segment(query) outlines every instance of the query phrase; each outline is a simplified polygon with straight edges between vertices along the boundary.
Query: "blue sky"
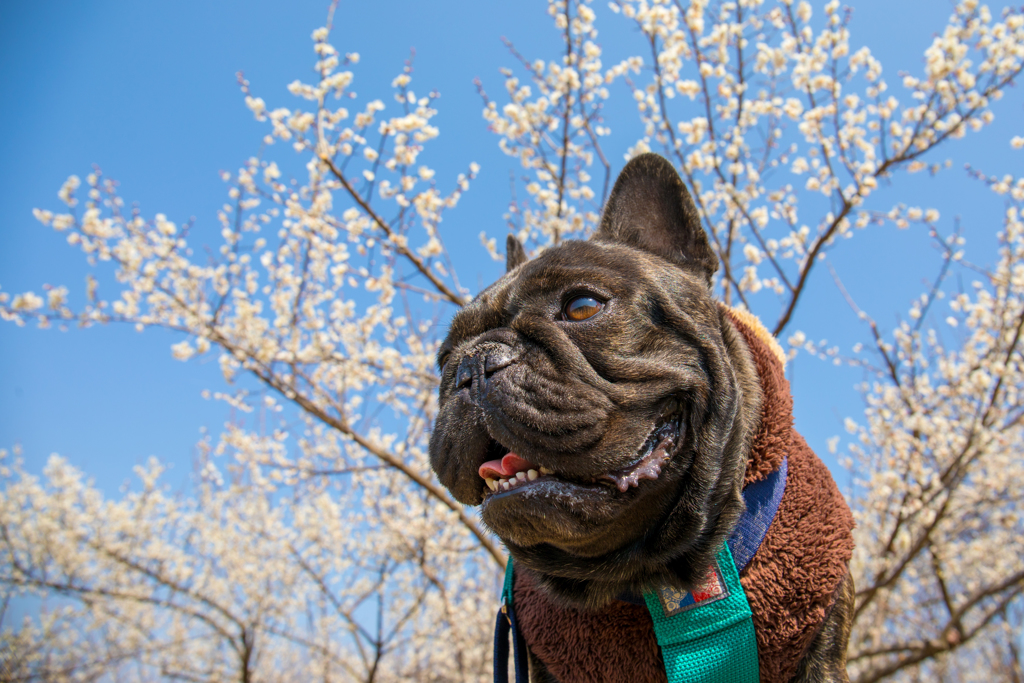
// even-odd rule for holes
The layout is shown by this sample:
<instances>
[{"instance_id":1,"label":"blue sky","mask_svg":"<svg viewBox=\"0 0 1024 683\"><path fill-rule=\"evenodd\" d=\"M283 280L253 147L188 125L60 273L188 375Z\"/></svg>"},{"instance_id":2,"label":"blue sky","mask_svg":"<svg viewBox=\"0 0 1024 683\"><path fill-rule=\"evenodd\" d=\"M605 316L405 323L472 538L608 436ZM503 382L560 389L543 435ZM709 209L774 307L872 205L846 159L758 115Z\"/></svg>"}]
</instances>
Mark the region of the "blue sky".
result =
<instances>
[{"instance_id":1,"label":"blue sky","mask_svg":"<svg viewBox=\"0 0 1024 683\"><path fill-rule=\"evenodd\" d=\"M245 107L234 78L240 68L269 107L291 105L285 84L310 76L313 59L309 34L325 21L326 1L137 3L102 1L75 3L39 0L0 4L0 260L0 286L8 293L40 288L43 283L64 284L80 292L87 269L81 256L31 217L32 208L57 208L56 190L70 173L85 177L94 163L121 183L122 197L138 202L146 217L159 212L180 223L195 215L200 236L211 229L226 193L217 172L235 169L258 149L264 129ZM200 426L216 431L227 415L221 406L201 399L200 391L223 386L216 362L181 364L170 357L171 334L114 327L63 332L0 325L0 448L21 443L30 469L37 471L50 453L60 453L82 468L110 494L130 476L130 467L153 455L174 465L167 481L185 487ZM503 88L498 68L514 64L499 38L507 35L526 56L552 58L559 45L543 2L439 2L341 2L332 42L343 52L361 53L354 90L390 101L388 85L415 47L414 90L439 90L439 137L424 157L442 179L452 179L472 160L481 164L481 176L443 225L463 282L477 288L500 273L477 244L480 230L502 236L509 175L516 163L499 153L496 137L486 131L473 77L495 94ZM996 125L945 148L931 160L953 159L953 168L934 179L924 174L901 179L885 198L941 209L946 232L961 215L972 261L991 264L1002 203L961 170L967 161L991 174L1020 173L1024 153L1010 151L1008 139L1024 132L1021 94L1012 91L996 108ZM937 260L923 233L885 228L865 230L836 252L835 263L859 302L890 327L937 270ZM884 65L887 79L896 87L900 70L920 73L923 49L944 25L952 4L937 0L894 2L870 0L854 3L853 45L867 44ZM826 439L842 432L842 418L861 414L860 399L852 387L862 374L801 357L791 368L798 429L846 483L825 448ZM791 328L841 344L845 352L866 334L820 268ZM607 64L642 50L631 27L597 5ZM614 131L636 126L631 103L623 97L607 111ZM620 136L609 151L617 166L636 136Z\"/></svg>"}]
</instances>

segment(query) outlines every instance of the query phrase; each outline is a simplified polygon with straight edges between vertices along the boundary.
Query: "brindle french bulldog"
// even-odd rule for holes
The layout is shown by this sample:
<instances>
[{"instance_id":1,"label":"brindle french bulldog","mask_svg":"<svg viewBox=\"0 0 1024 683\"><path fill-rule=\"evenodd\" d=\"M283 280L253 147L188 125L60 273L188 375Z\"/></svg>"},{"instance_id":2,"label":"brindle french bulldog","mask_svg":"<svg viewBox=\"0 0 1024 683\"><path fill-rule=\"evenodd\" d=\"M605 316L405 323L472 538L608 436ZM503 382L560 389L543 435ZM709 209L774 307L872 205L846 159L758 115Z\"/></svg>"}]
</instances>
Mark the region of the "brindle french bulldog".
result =
<instances>
[{"instance_id":1,"label":"brindle french bulldog","mask_svg":"<svg viewBox=\"0 0 1024 683\"><path fill-rule=\"evenodd\" d=\"M763 400L758 373L745 340L710 290L717 263L690 194L669 162L652 153L632 159L620 174L597 231L589 241L567 241L529 262L521 245L509 236L506 274L456 314L437 358L441 371L440 408L430 443L430 462L440 480L461 503L482 506L482 520L504 542L519 568L524 568L556 605L583 610L600 610L620 596L663 584L689 588L699 581L734 528L744 508L741 490ZM852 616L853 586L849 576L840 582L823 623L799 658L792 681L846 681L845 654ZM556 680L536 657L530 657L533 681Z\"/></svg>"}]
</instances>

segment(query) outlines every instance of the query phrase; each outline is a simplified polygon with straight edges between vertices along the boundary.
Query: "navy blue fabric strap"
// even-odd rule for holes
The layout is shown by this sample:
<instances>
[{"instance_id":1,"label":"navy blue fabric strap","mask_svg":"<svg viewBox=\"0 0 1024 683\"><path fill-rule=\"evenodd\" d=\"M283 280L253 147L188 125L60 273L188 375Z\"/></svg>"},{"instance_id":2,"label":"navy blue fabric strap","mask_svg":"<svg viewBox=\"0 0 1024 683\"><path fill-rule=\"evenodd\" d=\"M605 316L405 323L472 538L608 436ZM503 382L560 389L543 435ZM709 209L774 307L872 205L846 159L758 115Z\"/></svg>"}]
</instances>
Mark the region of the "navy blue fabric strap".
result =
<instances>
[{"instance_id":1,"label":"navy blue fabric strap","mask_svg":"<svg viewBox=\"0 0 1024 683\"><path fill-rule=\"evenodd\" d=\"M742 572L759 549L777 512L785 490L788 472L788 458L784 458L780 466L769 474L765 479L748 485L742 491L746 508L735 529L727 542L738 571Z\"/></svg>"},{"instance_id":2,"label":"navy blue fabric strap","mask_svg":"<svg viewBox=\"0 0 1024 683\"><path fill-rule=\"evenodd\" d=\"M502 610L498 610L495 628L495 634L493 655L494 669L494 683L508 683L508 673L509 639L510 621Z\"/></svg>"}]
</instances>

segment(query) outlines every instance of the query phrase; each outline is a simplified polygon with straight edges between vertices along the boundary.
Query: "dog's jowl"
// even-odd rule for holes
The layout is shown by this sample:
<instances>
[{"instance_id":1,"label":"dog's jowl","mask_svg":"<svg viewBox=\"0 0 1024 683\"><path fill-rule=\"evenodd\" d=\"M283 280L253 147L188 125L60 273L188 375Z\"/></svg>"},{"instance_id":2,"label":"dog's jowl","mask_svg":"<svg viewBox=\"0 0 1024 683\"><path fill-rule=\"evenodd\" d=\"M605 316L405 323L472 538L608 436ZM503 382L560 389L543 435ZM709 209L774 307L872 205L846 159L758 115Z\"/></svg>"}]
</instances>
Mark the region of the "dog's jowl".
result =
<instances>
[{"instance_id":1,"label":"dog's jowl","mask_svg":"<svg viewBox=\"0 0 1024 683\"><path fill-rule=\"evenodd\" d=\"M656 681L675 680L846 681L845 653L854 596L848 568L852 547L852 517L828 472L792 426L791 401L781 348L754 317L713 300L710 283L718 265L691 197L671 164L649 153L633 159L620 174L596 234L588 241L566 242L529 261L514 238L509 238L507 272L456 315L437 358L441 369L440 408L430 446L431 463L441 482L463 503L482 506L482 519L510 550L514 569L513 610L529 652L530 677L535 681Z\"/></svg>"}]
</instances>

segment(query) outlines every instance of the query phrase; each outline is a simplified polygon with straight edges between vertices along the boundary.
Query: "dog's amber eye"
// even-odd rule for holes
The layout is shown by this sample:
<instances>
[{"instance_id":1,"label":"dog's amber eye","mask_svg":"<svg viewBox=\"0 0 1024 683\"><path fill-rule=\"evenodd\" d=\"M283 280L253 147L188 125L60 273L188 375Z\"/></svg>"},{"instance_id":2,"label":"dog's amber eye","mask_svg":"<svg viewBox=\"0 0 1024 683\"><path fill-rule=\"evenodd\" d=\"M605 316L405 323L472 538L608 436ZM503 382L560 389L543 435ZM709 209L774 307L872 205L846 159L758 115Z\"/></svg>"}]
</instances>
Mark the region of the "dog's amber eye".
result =
<instances>
[{"instance_id":1,"label":"dog's amber eye","mask_svg":"<svg viewBox=\"0 0 1024 683\"><path fill-rule=\"evenodd\" d=\"M605 307L603 303L591 297L581 296L573 299L568 302L563 310L563 318L570 321L580 321L588 319L594 316Z\"/></svg>"}]
</instances>

